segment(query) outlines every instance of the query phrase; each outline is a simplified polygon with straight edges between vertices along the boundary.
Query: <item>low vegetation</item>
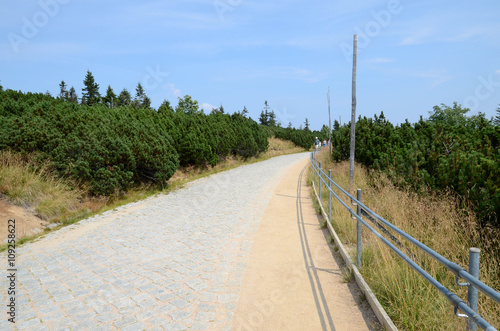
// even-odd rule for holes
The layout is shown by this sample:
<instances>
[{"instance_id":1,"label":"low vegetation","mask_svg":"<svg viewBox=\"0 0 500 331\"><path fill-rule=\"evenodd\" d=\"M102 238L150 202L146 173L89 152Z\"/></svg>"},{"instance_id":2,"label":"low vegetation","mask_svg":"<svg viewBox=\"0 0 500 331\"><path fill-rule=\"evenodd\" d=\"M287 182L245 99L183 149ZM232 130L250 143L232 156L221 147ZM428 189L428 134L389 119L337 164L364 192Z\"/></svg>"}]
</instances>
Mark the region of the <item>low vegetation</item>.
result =
<instances>
[{"instance_id":1,"label":"low vegetation","mask_svg":"<svg viewBox=\"0 0 500 331\"><path fill-rule=\"evenodd\" d=\"M418 194L394 185L387 175L379 171L369 171L360 164L356 164L355 179L355 188L362 188L362 201L378 214L440 254L467 269L469 247L479 247L481 251L481 264L480 279L494 289L500 289L500 257L494 252L500 245L499 230L492 228L481 228L473 210L463 208L467 204L452 193L436 193ZM362 231L362 274L391 318L401 330L454 330L465 329L466 319L456 317L453 312L453 306L433 287L391 251L366 228ZM398 238L414 256L414 260L437 280L467 301L467 288L456 286L453 274L425 254L421 253L403 239ZM355 262L356 223L342 205L338 202L333 204L332 224L341 239L349 248L352 257ZM317 156L322 162L323 169L332 169L332 178L343 188L349 188L349 162L332 162L326 150ZM494 326L500 326L500 305L480 293L479 300L479 313ZM328 210L328 193L323 190L322 204Z\"/></svg>"}]
</instances>

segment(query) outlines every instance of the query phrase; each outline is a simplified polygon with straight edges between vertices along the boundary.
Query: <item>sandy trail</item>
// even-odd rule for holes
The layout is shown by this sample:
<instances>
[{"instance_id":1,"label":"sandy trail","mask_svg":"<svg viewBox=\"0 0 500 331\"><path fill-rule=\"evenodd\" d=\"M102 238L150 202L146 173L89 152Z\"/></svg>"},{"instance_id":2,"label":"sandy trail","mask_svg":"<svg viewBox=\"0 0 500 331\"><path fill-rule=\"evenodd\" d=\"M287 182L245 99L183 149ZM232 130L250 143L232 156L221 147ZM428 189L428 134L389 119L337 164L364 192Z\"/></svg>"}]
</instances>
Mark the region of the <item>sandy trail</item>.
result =
<instances>
[{"instance_id":1,"label":"sandy trail","mask_svg":"<svg viewBox=\"0 0 500 331\"><path fill-rule=\"evenodd\" d=\"M276 189L268 205L255 237L233 321L232 330L378 330L378 323L374 314L361 296L356 283L344 283L341 269L342 261L327 243L326 230L321 229L319 219L314 209L306 182L308 159L292 167Z\"/></svg>"}]
</instances>

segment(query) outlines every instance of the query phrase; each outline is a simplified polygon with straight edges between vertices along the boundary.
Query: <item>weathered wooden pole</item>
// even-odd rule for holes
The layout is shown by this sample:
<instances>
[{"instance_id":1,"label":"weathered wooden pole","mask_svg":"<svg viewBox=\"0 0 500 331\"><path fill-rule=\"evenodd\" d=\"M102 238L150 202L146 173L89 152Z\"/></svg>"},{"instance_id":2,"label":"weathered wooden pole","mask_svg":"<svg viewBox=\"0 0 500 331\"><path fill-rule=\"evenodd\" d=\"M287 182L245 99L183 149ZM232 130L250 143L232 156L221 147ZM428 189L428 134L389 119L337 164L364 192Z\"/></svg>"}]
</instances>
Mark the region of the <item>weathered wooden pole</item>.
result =
<instances>
[{"instance_id":1,"label":"weathered wooden pole","mask_svg":"<svg viewBox=\"0 0 500 331\"><path fill-rule=\"evenodd\" d=\"M331 139L332 127L331 120L330 103L330 89L328 86L328 95L327 93L328 104L329 122L329 143L330 157L332 153L332 143Z\"/></svg>"},{"instance_id":2,"label":"weathered wooden pole","mask_svg":"<svg viewBox=\"0 0 500 331\"><path fill-rule=\"evenodd\" d=\"M357 34L355 34L353 44L353 61L352 84L352 106L351 125L350 148L350 171L349 175L350 191L351 195L354 191L354 171L355 149L355 137L356 115L356 84L357 50Z\"/></svg>"}]
</instances>

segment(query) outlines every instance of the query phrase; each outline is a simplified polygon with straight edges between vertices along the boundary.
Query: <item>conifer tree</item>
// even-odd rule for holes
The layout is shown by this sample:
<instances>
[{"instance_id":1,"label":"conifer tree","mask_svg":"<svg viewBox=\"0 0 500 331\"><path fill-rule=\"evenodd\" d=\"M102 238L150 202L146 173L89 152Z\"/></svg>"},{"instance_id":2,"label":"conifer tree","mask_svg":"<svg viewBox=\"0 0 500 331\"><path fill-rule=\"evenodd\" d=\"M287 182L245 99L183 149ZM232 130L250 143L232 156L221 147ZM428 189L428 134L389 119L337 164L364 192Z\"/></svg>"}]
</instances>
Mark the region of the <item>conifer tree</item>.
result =
<instances>
[{"instance_id":1,"label":"conifer tree","mask_svg":"<svg viewBox=\"0 0 500 331\"><path fill-rule=\"evenodd\" d=\"M109 84L106 92L106 96L103 99L104 103L110 108L114 108L115 105L116 107L116 99L117 97L110 85Z\"/></svg>"},{"instance_id":2,"label":"conifer tree","mask_svg":"<svg viewBox=\"0 0 500 331\"><path fill-rule=\"evenodd\" d=\"M189 114L189 115L198 113L199 111L199 106L198 101L192 99L192 97L188 95L185 95L184 98L178 98L178 104L176 107L175 111L179 113Z\"/></svg>"},{"instance_id":3,"label":"conifer tree","mask_svg":"<svg viewBox=\"0 0 500 331\"><path fill-rule=\"evenodd\" d=\"M121 106L129 106L131 103L131 96L129 91L125 88L120 92L120 93L118 97L118 104Z\"/></svg>"},{"instance_id":4,"label":"conifer tree","mask_svg":"<svg viewBox=\"0 0 500 331\"><path fill-rule=\"evenodd\" d=\"M163 102L158 109L158 113L169 114L175 113L173 108L168 100L164 100Z\"/></svg>"},{"instance_id":5,"label":"conifer tree","mask_svg":"<svg viewBox=\"0 0 500 331\"><path fill-rule=\"evenodd\" d=\"M310 126L309 122L307 118L305 118L305 122L304 125L305 123L304 131L310 132L310 130L309 126Z\"/></svg>"},{"instance_id":6,"label":"conifer tree","mask_svg":"<svg viewBox=\"0 0 500 331\"><path fill-rule=\"evenodd\" d=\"M146 96L143 88L140 82L139 82L135 90L136 90L136 96L134 100L134 103L135 107L140 108L142 108L143 107L144 99Z\"/></svg>"},{"instance_id":7,"label":"conifer tree","mask_svg":"<svg viewBox=\"0 0 500 331\"><path fill-rule=\"evenodd\" d=\"M91 106L99 102L100 99L99 86L95 81L95 80L92 74L88 69L87 73L83 83L85 87L83 88L82 89L82 104L86 104Z\"/></svg>"},{"instance_id":8,"label":"conifer tree","mask_svg":"<svg viewBox=\"0 0 500 331\"><path fill-rule=\"evenodd\" d=\"M67 91L67 96L66 100L70 102L77 103L78 103L78 96L77 96L75 88L72 86L69 91L68 93Z\"/></svg>"},{"instance_id":9,"label":"conifer tree","mask_svg":"<svg viewBox=\"0 0 500 331\"><path fill-rule=\"evenodd\" d=\"M242 111L241 110L241 115L245 117L249 112L248 111L245 105Z\"/></svg>"},{"instance_id":10,"label":"conifer tree","mask_svg":"<svg viewBox=\"0 0 500 331\"><path fill-rule=\"evenodd\" d=\"M59 85L60 89L60 92L59 97L62 99L66 100L68 95L68 93L66 89L67 87L67 86L63 79Z\"/></svg>"}]
</instances>

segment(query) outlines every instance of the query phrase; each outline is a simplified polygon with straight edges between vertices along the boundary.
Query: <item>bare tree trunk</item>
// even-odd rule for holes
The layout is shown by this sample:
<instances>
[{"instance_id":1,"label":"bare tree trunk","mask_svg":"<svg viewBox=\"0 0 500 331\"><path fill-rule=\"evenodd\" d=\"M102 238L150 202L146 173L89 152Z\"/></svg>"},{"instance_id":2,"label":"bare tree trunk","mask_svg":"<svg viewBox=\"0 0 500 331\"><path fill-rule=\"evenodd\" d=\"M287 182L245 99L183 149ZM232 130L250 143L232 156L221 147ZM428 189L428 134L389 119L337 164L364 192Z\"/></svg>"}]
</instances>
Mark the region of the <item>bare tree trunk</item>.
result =
<instances>
[{"instance_id":1,"label":"bare tree trunk","mask_svg":"<svg viewBox=\"0 0 500 331\"><path fill-rule=\"evenodd\" d=\"M332 144L331 137L332 129L331 120L330 103L330 88L328 88L328 92L327 96L328 102L329 122L329 143L330 157L332 153Z\"/></svg>"}]
</instances>

